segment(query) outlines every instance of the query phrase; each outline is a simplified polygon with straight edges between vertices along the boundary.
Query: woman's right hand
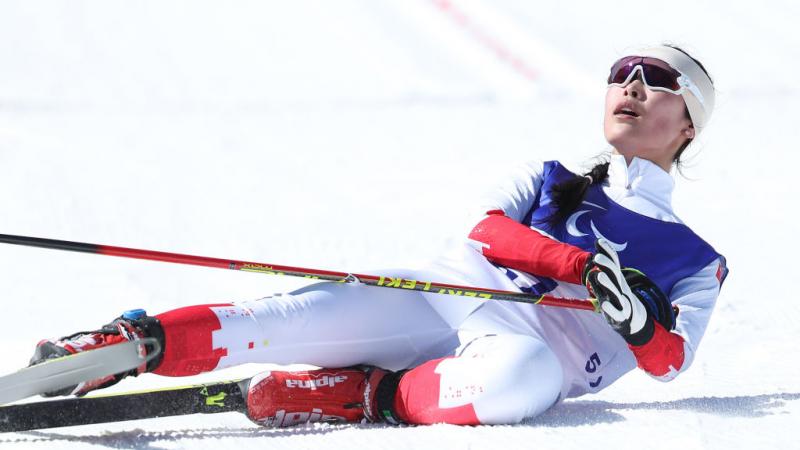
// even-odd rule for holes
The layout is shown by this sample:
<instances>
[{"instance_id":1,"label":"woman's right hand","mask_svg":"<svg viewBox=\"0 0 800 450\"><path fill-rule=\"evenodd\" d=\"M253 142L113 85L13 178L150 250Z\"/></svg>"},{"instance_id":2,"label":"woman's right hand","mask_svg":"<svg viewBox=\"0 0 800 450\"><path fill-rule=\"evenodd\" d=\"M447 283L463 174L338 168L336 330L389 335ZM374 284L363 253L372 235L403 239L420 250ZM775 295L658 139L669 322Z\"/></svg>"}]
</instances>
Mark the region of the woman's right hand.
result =
<instances>
[{"instance_id":1,"label":"woman's right hand","mask_svg":"<svg viewBox=\"0 0 800 450\"><path fill-rule=\"evenodd\" d=\"M657 320L668 331L674 327L674 313L669 299L647 276L635 269L621 267L618 255L606 240L601 239L596 242L596 253L588 260L583 272L582 280L591 294L599 300L601 313L609 324L631 345L643 345L652 339L654 332L654 324Z\"/></svg>"}]
</instances>

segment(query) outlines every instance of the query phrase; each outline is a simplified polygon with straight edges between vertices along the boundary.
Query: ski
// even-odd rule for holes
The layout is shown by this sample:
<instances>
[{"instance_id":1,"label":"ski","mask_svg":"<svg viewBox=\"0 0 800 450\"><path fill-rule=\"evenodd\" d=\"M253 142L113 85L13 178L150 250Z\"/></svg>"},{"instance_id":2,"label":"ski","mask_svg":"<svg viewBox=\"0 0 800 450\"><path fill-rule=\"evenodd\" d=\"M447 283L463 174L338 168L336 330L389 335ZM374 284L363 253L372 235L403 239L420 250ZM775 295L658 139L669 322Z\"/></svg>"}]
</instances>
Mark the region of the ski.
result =
<instances>
[{"instance_id":1,"label":"ski","mask_svg":"<svg viewBox=\"0 0 800 450\"><path fill-rule=\"evenodd\" d=\"M33 366L26 367L14 373L0 377L0 404L8 403L44 393L54 391L94 379L129 371L147 362L161 352L157 339L147 338L52 359ZM145 345L152 346L153 350L149 355L145 355L143 350Z\"/></svg>"},{"instance_id":2,"label":"ski","mask_svg":"<svg viewBox=\"0 0 800 450\"><path fill-rule=\"evenodd\" d=\"M0 406L0 432L12 432L133 420L200 413L246 412L245 395L249 379L238 380L134 392L75 398L71 398L4 406Z\"/></svg>"}]
</instances>

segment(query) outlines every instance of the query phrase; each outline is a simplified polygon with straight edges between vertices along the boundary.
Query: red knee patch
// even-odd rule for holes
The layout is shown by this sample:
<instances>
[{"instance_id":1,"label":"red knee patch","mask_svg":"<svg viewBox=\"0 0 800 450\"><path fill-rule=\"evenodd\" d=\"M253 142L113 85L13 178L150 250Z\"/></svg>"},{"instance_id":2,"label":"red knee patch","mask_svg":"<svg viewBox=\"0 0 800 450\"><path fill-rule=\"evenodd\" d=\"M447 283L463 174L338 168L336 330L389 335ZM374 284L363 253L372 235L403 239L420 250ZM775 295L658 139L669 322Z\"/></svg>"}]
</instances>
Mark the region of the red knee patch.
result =
<instances>
[{"instance_id":1,"label":"red knee patch","mask_svg":"<svg viewBox=\"0 0 800 450\"><path fill-rule=\"evenodd\" d=\"M441 375L435 372L436 368L440 362L450 358L443 358L427 362L409 371L402 377L395 399L395 409L398 415L403 421L414 424L423 424L444 423L464 425L476 425L480 424L473 405L469 404L448 408L441 408L439 404Z\"/></svg>"},{"instance_id":2,"label":"red knee patch","mask_svg":"<svg viewBox=\"0 0 800 450\"><path fill-rule=\"evenodd\" d=\"M227 349L213 349L212 332L222 328L216 314L209 308L221 306L229 306L229 303L219 304L199 305L176 309L156 316L162 326L165 336L165 345L162 362L153 373L169 376L184 376L193 375L212 370L218 365L220 358L227 355Z\"/></svg>"}]
</instances>

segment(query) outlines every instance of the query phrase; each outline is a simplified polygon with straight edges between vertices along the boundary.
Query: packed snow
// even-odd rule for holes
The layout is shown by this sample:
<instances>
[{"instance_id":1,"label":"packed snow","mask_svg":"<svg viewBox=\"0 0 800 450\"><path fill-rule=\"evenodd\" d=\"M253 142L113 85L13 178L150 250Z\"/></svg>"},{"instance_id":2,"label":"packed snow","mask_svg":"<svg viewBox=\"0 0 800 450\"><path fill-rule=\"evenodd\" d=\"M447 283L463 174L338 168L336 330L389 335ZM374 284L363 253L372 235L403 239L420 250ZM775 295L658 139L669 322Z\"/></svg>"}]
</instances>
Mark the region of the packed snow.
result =
<instances>
[{"instance_id":1,"label":"packed snow","mask_svg":"<svg viewBox=\"0 0 800 450\"><path fill-rule=\"evenodd\" d=\"M239 414L198 415L0 435L1 448L504 448L613 449L672 448L788 448L798 446L792 433L800 415L800 354L794 341L800 330L794 268L800 248L796 235L797 154L800 56L800 5L789 0L720 2L677 0L661 4L503 0L175 1L5 1L0 6L0 232L333 270L378 273L385 267L415 267L436 256L449 241L463 238L473 203L517 163L532 159L560 159L575 167L608 149L602 133L604 84L609 64L635 46L666 41L681 45L705 64L717 84L717 107L709 127L694 144L672 201L679 216L727 257L731 271L692 368L673 382L660 383L636 371L600 393L570 400L519 426L450 426L312 425L280 430L259 428ZM0 374L25 366L36 341L104 324L124 310L139 307L155 313L185 305L255 298L304 286L305 280L5 245L0 248L2 312ZM271 366L249 365L184 379L143 375L108 390L119 392L248 376Z\"/></svg>"}]
</instances>

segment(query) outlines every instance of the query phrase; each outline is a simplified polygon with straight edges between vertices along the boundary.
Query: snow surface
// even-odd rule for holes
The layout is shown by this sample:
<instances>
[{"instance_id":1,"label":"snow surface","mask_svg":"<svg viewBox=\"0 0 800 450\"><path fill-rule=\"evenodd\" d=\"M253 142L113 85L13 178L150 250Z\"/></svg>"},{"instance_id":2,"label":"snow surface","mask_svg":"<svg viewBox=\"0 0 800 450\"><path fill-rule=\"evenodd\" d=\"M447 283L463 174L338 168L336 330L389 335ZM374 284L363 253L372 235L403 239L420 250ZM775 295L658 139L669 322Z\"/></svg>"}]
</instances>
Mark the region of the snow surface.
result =
<instances>
[{"instance_id":1,"label":"snow surface","mask_svg":"<svg viewBox=\"0 0 800 450\"><path fill-rule=\"evenodd\" d=\"M794 1L726 2L675 0L655 6L588 1L552 2L500 0L262 1L3 1L0 11L0 232L337 270L363 271L419 265L463 233L467 214L476 197L517 163L534 157L582 162L607 149L601 129L605 73L610 63L632 46L667 41L681 44L703 61L715 78L719 98L712 122L691 151L685 179L679 177L674 202L678 215L729 258L731 272L691 371L665 385L635 371L599 394L572 400L521 426L463 427L310 426L279 430L259 429L240 414L193 416L0 435L1 448L536 448L800 448L793 433L800 416L800 356L796 344L799 310L792 264L797 261L797 153L800 56L800 6ZM300 287L303 280L270 278L252 274L3 245L0 249L2 313L0 374L24 366L37 340L103 324L127 308L142 307L153 313L189 304L255 298ZM124 391L249 375L265 367L249 365L184 380L147 375L125 381L111 390Z\"/></svg>"}]
</instances>

